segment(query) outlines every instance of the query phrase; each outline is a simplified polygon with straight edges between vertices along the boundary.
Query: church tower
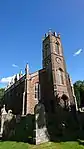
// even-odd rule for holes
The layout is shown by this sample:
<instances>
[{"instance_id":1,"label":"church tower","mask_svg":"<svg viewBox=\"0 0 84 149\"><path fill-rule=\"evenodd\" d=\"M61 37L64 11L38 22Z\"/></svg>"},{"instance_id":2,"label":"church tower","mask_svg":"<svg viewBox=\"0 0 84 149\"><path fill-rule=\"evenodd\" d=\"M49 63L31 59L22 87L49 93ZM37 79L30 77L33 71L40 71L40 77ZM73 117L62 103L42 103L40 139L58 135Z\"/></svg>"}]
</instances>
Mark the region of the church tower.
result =
<instances>
[{"instance_id":1,"label":"church tower","mask_svg":"<svg viewBox=\"0 0 84 149\"><path fill-rule=\"evenodd\" d=\"M69 79L68 74L66 70L66 68L63 52L62 44L60 36L60 34L56 34L56 32L53 32L49 31L46 35L45 33L45 37L43 41L43 51L42 49L43 57L43 68L45 68L48 73L48 79L52 82L52 86L53 94L56 98L57 94L59 98L63 100L67 100L70 105L74 103L73 99L73 95ZM64 98L66 99L63 99ZM61 103L61 100L60 101Z\"/></svg>"}]
</instances>

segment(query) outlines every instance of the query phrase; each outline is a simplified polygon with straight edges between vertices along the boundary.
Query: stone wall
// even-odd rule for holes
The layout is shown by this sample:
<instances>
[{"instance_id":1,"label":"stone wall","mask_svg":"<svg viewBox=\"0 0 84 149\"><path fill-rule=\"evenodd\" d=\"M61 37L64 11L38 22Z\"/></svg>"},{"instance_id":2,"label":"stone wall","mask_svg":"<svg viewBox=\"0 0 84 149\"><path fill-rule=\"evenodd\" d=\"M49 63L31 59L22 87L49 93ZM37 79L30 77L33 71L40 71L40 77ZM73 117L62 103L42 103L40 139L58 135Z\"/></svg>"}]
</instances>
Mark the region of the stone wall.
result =
<instances>
[{"instance_id":1,"label":"stone wall","mask_svg":"<svg viewBox=\"0 0 84 149\"><path fill-rule=\"evenodd\" d=\"M39 73L37 72L35 73L34 73L30 75L29 86L29 96L27 100L28 100L28 105L29 103L28 109L28 113L26 114L32 113L30 114L34 114L34 108L36 104L37 104L39 99L37 98L36 100L35 95L35 84L38 83L39 85Z\"/></svg>"},{"instance_id":2,"label":"stone wall","mask_svg":"<svg viewBox=\"0 0 84 149\"><path fill-rule=\"evenodd\" d=\"M5 110L5 108L1 109L4 111L2 111L1 120L1 127L0 136L2 139L3 140L12 140L16 141L29 142L33 140L33 134L34 124L33 126L34 122L34 116L32 115L31 114L24 117L23 117L20 115L13 115L11 112L11 110L8 111L8 114Z\"/></svg>"}]
</instances>

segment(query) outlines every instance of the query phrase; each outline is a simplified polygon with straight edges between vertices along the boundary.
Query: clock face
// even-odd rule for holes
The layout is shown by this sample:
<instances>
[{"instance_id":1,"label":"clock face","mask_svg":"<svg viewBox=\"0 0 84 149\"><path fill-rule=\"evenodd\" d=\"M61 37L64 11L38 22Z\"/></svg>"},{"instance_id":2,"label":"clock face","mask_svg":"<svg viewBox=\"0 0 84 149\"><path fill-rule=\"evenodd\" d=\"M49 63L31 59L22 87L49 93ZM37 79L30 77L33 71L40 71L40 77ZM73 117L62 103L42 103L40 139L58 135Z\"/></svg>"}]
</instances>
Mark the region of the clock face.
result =
<instances>
[{"instance_id":1,"label":"clock face","mask_svg":"<svg viewBox=\"0 0 84 149\"><path fill-rule=\"evenodd\" d=\"M61 59L60 58L56 58L57 63L61 63Z\"/></svg>"}]
</instances>

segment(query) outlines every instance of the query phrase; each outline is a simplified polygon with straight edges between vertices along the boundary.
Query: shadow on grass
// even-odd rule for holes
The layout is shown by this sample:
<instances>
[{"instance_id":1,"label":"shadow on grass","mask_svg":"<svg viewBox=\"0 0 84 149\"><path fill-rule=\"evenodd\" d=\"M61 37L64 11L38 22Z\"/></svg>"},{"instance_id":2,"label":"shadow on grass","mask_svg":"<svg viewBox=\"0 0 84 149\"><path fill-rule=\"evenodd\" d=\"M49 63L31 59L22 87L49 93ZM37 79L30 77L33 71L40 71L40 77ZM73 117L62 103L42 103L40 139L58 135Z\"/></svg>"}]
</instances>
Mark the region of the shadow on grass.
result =
<instances>
[{"instance_id":1,"label":"shadow on grass","mask_svg":"<svg viewBox=\"0 0 84 149\"><path fill-rule=\"evenodd\" d=\"M84 145L84 141L78 139L77 141L79 144L80 145Z\"/></svg>"}]
</instances>

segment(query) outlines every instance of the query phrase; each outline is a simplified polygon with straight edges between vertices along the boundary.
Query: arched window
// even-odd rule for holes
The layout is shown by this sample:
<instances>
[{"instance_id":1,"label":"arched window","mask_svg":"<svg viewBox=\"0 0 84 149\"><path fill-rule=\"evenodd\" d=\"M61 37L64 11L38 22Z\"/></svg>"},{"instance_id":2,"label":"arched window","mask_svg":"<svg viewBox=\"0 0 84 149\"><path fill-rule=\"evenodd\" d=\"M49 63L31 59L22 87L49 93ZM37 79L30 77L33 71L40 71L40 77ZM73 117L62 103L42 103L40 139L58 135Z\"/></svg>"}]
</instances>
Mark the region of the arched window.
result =
<instances>
[{"instance_id":1,"label":"arched window","mask_svg":"<svg viewBox=\"0 0 84 149\"><path fill-rule=\"evenodd\" d=\"M64 83L63 70L62 69L58 69L57 72L57 83L60 84L64 84Z\"/></svg>"},{"instance_id":2,"label":"arched window","mask_svg":"<svg viewBox=\"0 0 84 149\"><path fill-rule=\"evenodd\" d=\"M60 54L59 49L59 44L60 43L56 42L55 49L56 49L56 53L59 54Z\"/></svg>"},{"instance_id":3,"label":"arched window","mask_svg":"<svg viewBox=\"0 0 84 149\"><path fill-rule=\"evenodd\" d=\"M45 46L45 57L47 57L49 48L49 45L47 43Z\"/></svg>"},{"instance_id":4,"label":"arched window","mask_svg":"<svg viewBox=\"0 0 84 149\"><path fill-rule=\"evenodd\" d=\"M39 84L37 83L35 83L35 99L38 100L38 88Z\"/></svg>"},{"instance_id":5,"label":"arched window","mask_svg":"<svg viewBox=\"0 0 84 149\"><path fill-rule=\"evenodd\" d=\"M65 94L63 94L61 98L63 99L64 103L64 108L67 109L68 109L69 105L68 100L68 96Z\"/></svg>"},{"instance_id":6,"label":"arched window","mask_svg":"<svg viewBox=\"0 0 84 149\"><path fill-rule=\"evenodd\" d=\"M35 100L40 100L41 98L40 85L37 81L35 84Z\"/></svg>"}]
</instances>

